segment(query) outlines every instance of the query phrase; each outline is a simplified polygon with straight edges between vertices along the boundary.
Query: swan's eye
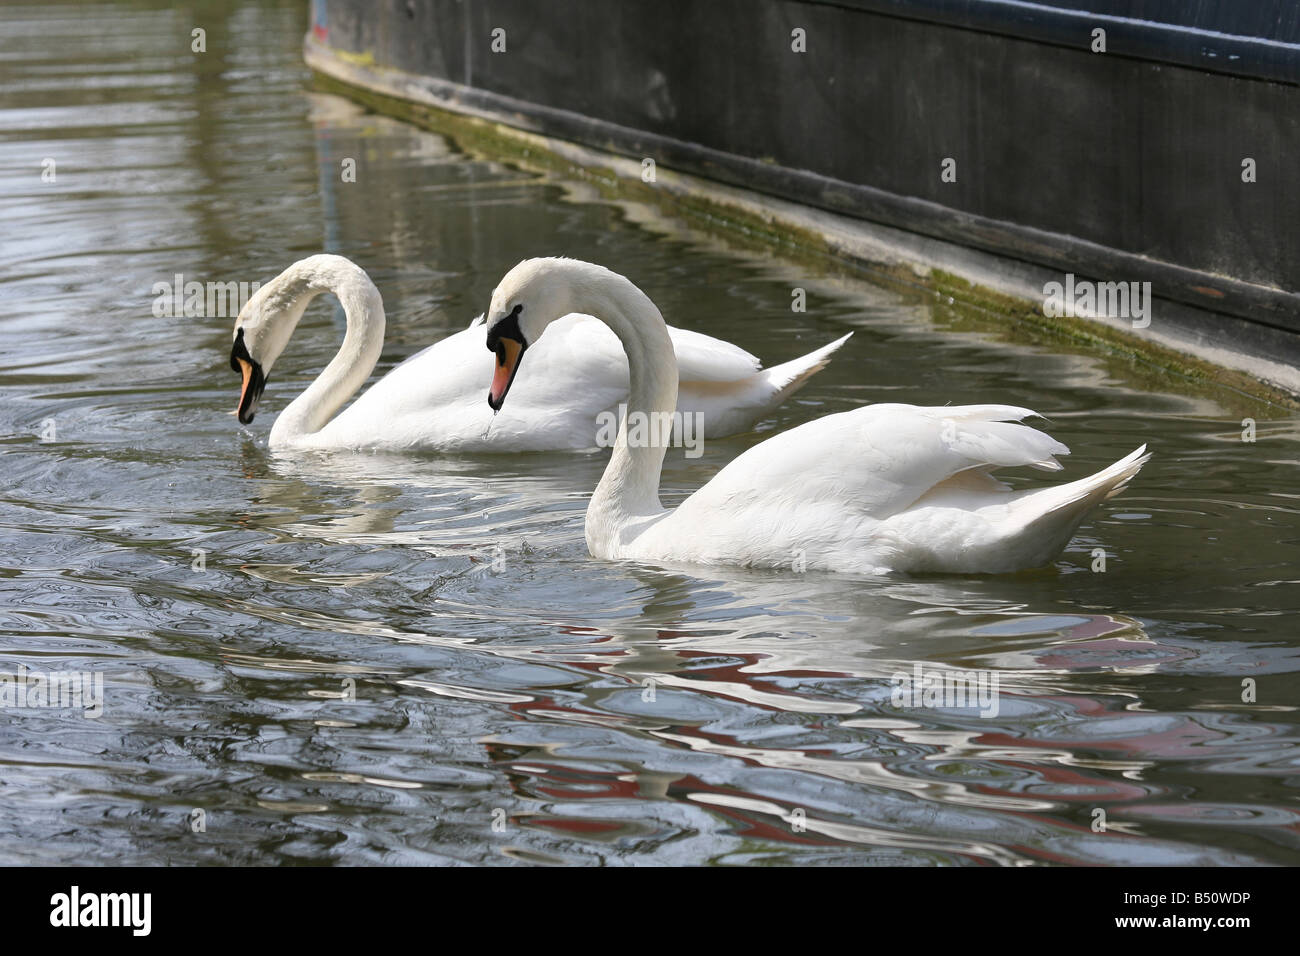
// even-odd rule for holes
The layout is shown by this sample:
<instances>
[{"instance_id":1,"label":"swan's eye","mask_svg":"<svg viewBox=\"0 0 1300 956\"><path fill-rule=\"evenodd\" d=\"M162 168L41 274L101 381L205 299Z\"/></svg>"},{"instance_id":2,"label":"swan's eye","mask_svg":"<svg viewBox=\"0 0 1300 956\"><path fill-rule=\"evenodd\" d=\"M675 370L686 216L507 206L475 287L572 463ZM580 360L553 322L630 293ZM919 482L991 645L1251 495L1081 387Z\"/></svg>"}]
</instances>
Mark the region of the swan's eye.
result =
<instances>
[{"instance_id":1,"label":"swan's eye","mask_svg":"<svg viewBox=\"0 0 1300 956\"><path fill-rule=\"evenodd\" d=\"M488 349L496 353L499 366L511 360L511 355L506 346L505 342L511 342L522 348L526 347L527 343L519 326L519 315L522 310L522 305L515 305L509 313L505 315L490 328L486 337L486 344Z\"/></svg>"}]
</instances>

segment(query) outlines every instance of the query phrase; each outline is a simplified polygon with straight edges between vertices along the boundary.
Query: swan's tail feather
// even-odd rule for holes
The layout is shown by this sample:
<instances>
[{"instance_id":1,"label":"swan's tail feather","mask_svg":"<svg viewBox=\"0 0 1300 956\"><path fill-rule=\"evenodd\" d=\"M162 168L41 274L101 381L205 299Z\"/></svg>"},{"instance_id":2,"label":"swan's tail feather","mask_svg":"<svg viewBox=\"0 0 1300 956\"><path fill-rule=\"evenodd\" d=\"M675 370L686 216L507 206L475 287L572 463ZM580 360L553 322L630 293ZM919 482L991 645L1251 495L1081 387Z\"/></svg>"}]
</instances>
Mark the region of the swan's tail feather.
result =
<instances>
[{"instance_id":1,"label":"swan's tail feather","mask_svg":"<svg viewBox=\"0 0 1300 956\"><path fill-rule=\"evenodd\" d=\"M797 391L815 374L828 364L833 353L845 343L852 332L811 353L769 369L758 370L740 380L724 382L692 381L683 375L679 386L678 409L684 412L696 412L705 415L707 433L716 436L732 435L751 429L756 422L771 412Z\"/></svg>"},{"instance_id":2,"label":"swan's tail feather","mask_svg":"<svg viewBox=\"0 0 1300 956\"><path fill-rule=\"evenodd\" d=\"M821 348L795 359L765 370L760 374L769 391L764 403L767 409L777 407L802 387L811 377L829 364L832 354L845 344L853 333L849 333Z\"/></svg>"},{"instance_id":3,"label":"swan's tail feather","mask_svg":"<svg viewBox=\"0 0 1300 956\"><path fill-rule=\"evenodd\" d=\"M1010 511L1015 528L1010 537L1025 542L1033 552L1022 566L1035 566L1051 560L1066 544L1087 515L1100 503L1121 493L1151 457L1145 444L1122 459L1092 475L1069 483L1024 494L1011 504Z\"/></svg>"},{"instance_id":4,"label":"swan's tail feather","mask_svg":"<svg viewBox=\"0 0 1300 956\"><path fill-rule=\"evenodd\" d=\"M1110 484L1105 496L1108 499L1114 497L1126 489L1129 483L1139 472L1146 463L1153 455L1145 450L1147 446L1144 444L1128 456L1106 470L1115 472L1117 476Z\"/></svg>"},{"instance_id":5,"label":"swan's tail feather","mask_svg":"<svg viewBox=\"0 0 1300 956\"><path fill-rule=\"evenodd\" d=\"M1046 489L1063 494L1063 499L1048 509L1048 513L1066 509L1079 502L1087 502L1088 510L1093 505L1109 499L1121 493L1151 457L1144 444L1127 456L1095 474L1053 489Z\"/></svg>"}]
</instances>

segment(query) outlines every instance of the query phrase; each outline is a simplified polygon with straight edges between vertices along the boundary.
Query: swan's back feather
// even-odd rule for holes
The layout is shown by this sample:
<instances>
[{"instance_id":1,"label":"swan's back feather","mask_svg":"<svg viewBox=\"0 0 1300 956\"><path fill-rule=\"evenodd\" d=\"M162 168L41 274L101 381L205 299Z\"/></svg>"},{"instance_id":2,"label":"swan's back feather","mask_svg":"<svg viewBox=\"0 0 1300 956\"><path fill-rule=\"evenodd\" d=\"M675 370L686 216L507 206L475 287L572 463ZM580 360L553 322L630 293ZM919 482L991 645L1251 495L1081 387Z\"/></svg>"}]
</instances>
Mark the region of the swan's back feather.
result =
<instances>
[{"instance_id":1,"label":"swan's back feather","mask_svg":"<svg viewBox=\"0 0 1300 956\"><path fill-rule=\"evenodd\" d=\"M1145 461L1141 451L1089 479L1032 493L1043 496L1034 503L993 476L995 469L1027 466L1058 470L1055 456L1069 453L1065 445L1036 429L1016 422L1035 414L1029 409L1000 405L937 407L883 404L827 416L773 437L737 457L679 507L648 527L623 556L657 556L698 563L725 563L774 567L803 557L809 567L865 571L880 570L1002 571L1041 563L1061 549L1071 532L1095 504L1124 487ZM1041 520L1043 510L1059 512L1060 519Z\"/></svg>"},{"instance_id":2,"label":"swan's back feather","mask_svg":"<svg viewBox=\"0 0 1300 956\"><path fill-rule=\"evenodd\" d=\"M1034 428L997 419L1019 419L1035 414L1027 409L994 405L929 408L897 404L880 404L820 418L780 434L752 448L724 467L715 478L686 502L694 509L774 494L790 497L793 508L827 499L850 513L879 520L906 508L938 484L965 470L1021 466L1058 467L1053 456L1068 453L1067 447Z\"/></svg>"},{"instance_id":3,"label":"swan's back feather","mask_svg":"<svg viewBox=\"0 0 1300 956\"><path fill-rule=\"evenodd\" d=\"M677 359L680 380L686 382L738 382L753 378L762 369L761 360L733 343L689 330L670 327L669 332Z\"/></svg>"},{"instance_id":4,"label":"swan's back feather","mask_svg":"<svg viewBox=\"0 0 1300 956\"><path fill-rule=\"evenodd\" d=\"M401 361L320 430L297 443L306 447L333 447L504 451L594 447L601 412L614 411L628 398L629 378L626 354L610 327L587 314L570 314L550 324L545 334L530 346L506 406L494 416L485 400L495 358L486 348L484 323L480 320ZM704 415L704 435L719 436L742 431L798 388L769 385L757 359L742 348L708 336L669 327L682 372L679 409Z\"/></svg>"}]
</instances>

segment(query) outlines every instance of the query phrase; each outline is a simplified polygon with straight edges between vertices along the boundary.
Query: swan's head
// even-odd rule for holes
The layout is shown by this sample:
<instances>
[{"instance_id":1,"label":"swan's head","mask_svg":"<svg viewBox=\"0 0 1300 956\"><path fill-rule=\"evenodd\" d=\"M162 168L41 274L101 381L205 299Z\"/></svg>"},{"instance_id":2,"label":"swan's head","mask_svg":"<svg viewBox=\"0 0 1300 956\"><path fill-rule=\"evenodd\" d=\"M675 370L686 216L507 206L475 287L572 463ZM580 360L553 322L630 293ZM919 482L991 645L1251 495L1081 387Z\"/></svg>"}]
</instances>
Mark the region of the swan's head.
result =
<instances>
[{"instance_id":1,"label":"swan's head","mask_svg":"<svg viewBox=\"0 0 1300 956\"><path fill-rule=\"evenodd\" d=\"M523 261L510 270L494 290L487 314L486 339L488 349L496 354L496 368L487 400L494 411L501 408L528 347L535 342L552 322L574 311L573 305L575 285L581 267L598 268L571 259L540 258Z\"/></svg>"},{"instance_id":2,"label":"swan's head","mask_svg":"<svg viewBox=\"0 0 1300 956\"><path fill-rule=\"evenodd\" d=\"M298 304L291 299L286 303L283 287L270 281L250 296L235 321L234 345L230 347L230 367L244 379L239 390L239 406L234 410L243 424L251 424L271 369L286 346L306 306L302 303L293 321L288 314Z\"/></svg>"},{"instance_id":3,"label":"swan's head","mask_svg":"<svg viewBox=\"0 0 1300 956\"><path fill-rule=\"evenodd\" d=\"M231 369L241 374L242 379L241 390L236 412L239 421L244 425L252 422L266 382L266 375L262 364L253 358L247 346L243 328L237 326L230 361Z\"/></svg>"},{"instance_id":4,"label":"swan's head","mask_svg":"<svg viewBox=\"0 0 1300 956\"><path fill-rule=\"evenodd\" d=\"M272 367L286 346L309 301L303 294L308 282L304 275L309 267L320 261L338 257L317 256L296 263L275 279L259 288L247 301L236 319L230 360L231 368L242 376L241 391L236 413L241 424L251 424Z\"/></svg>"}]
</instances>

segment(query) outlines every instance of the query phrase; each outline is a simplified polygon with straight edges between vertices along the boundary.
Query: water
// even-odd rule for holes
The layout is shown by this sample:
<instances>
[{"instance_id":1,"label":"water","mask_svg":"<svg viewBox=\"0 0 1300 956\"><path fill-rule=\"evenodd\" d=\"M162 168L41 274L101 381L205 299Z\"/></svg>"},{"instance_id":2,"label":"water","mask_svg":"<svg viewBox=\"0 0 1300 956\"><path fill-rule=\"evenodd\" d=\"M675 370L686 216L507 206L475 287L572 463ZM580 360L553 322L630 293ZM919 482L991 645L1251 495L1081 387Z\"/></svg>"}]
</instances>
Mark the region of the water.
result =
<instances>
[{"instance_id":1,"label":"water","mask_svg":"<svg viewBox=\"0 0 1300 956\"><path fill-rule=\"evenodd\" d=\"M1297 418L1286 411L1039 340L1000 341L928 299L735 248L642 207L604 204L587 187L463 154L447 141L311 91L298 53L305 11L293 3L203 6L208 53L190 53L191 14L156 5L5 7L0 35L0 476L0 671L92 670L104 678L104 715L92 720L77 710L0 710L0 863L832 863L836 864L1297 863L1297 487ZM379 372L471 319L508 266L531 254L566 254L599 261L635 278L675 324L731 338L774 364L856 329L830 369L761 427L765 433L868 402L1005 402L1038 408L1073 450L1065 475L1082 475L1149 441L1157 455L1128 493L1105 506L1053 568L1013 576L858 579L822 575L669 570L594 561L584 553L582 510L604 464L600 455L277 457L265 447L270 421L332 355L344 327L331 299L314 305L276 369L255 425L237 425L228 318L154 318L152 287L160 281L267 280L292 260L325 249L354 258L385 295L390 333ZM997 676L999 712L894 706L891 677L918 664ZM701 460L669 455L664 498L676 501L759 436L709 442ZM808 289L809 312L790 313L791 287ZM356 159L357 183L341 183L342 159ZM1258 420L1258 441L1240 441L1246 416ZM41 182L45 158L56 160L56 182ZM1092 571L1094 547L1108 555L1104 574Z\"/></svg>"}]
</instances>

